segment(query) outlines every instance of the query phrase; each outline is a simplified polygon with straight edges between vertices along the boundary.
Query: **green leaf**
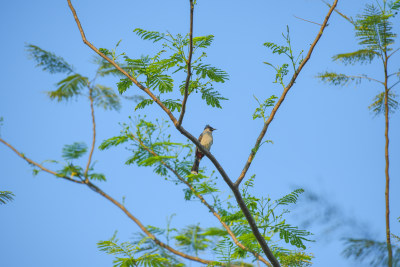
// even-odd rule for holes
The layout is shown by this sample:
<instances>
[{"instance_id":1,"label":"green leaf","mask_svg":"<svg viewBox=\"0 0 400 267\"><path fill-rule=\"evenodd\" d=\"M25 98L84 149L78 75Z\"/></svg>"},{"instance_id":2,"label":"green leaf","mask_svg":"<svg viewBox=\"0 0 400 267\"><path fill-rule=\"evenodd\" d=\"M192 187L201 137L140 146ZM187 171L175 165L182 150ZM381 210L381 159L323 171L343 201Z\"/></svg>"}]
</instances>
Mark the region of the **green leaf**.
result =
<instances>
[{"instance_id":1,"label":"green leaf","mask_svg":"<svg viewBox=\"0 0 400 267\"><path fill-rule=\"evenodd\" d=\"M348 76L348 75L332 72L327 72L323 73L319 73L316 77L320 79L322 82L329 83L333 85L337 85L344 86L349 84L349 83L354 81L357 84L361 83L362 77Z\"/></svg>"},{"instance_id":2,"label":"green leaf","mask_svg":"<svg viewBox=\"0 0 400 267\"><path fill-rule=\"evenodd\" d=\"M254 97L259 104L259 106L255 111L253 114L253 120L257 119L258 118L263 118L265 122L266 119L265 114L266 109L269 107L273 107L275 104L275 100L279 98L274 95L272 95L262 103L260 103L258 99L254 96Z\"/></svg>"},{"instance_id":3,"label":"green leaf","mask_svg":"<svg viewBox=\"0 0 400 267\"><path fill-rule=\"evenodd\" d=\"M159 74L157 75L153 75L148 77L147 82L146 82L149 88L156 89L161 93L172 92L173 90L173 80L169 75Z\"/></svg>"},{"instance_id":4,"label":"green leaf","mask_svg":"<svg viewBox=\"0 0 400 267\"><path fill-rule=\"evenodd\" d=\"M375 115L384 114L385 110L384 100L385 98L385 92L380 93L374 97L373 102L368 108L373 111ZM398 96L392 91L391 90L388 94L388 104L389 112L392 113L399 108L399 104L397 100L396 99Z\"/></svg>"},{"instance_id":5,"label":"green leaf","mask_svg":"<svg viewBox=\"0 0 400 267\"><path fill-rule=\"evenodd\" d=\"M136 108L135 106L135 111L139 109L141 109L145 108L145 107L150 105L154 103L154 100L150 99L145 99L143 100L137 104Z\"/></svg>"},{"instance_id":6,"label":"green leaf","mask_svg":"<svg viewBox=\"0 0 400 267\"><path fill-rule=\"evenodd\" d=\"M118 90L120 94L122 94L134 83L128 78L124 78L120 80L117 84Z\"/></svg>"},{"instance_id":7,"label":"green leaf","mask_svg":"<svg viewBox=\"0 0 400 267\"><path fill-rule=\"evenodd\" d=\"M49 95L50 99L55 99L59 102L65 100L67 101L74 96L76 96L80 94L80 92L83 88L88 86L88 78L80 75L81 74L74 74L69 76L61 81L57 83L58 88L54 91L50 91L46 93Z\"/></svg>"},{"instance_id":8,"label":"green leaf","mask_svg":"<svg viewBox=\"0 0 400 267\"><path fill-rule=\"evenodd\" d=\"M349 64L353 65L356 63L362 63L360 64L367 63L371 63L371 62L375 57L380 55L376 52L372 50L362 49L361 49L354 52L348 53L338 54L333 57L333 60L336 61L338 60L342 62L346 65Z\"/></svg>"},{"instance_id":9,"label":"green leaf","mask_svg":"<svg viewBox=\"0 0 400 267\"><path fill-rule=\"evenodd\" d=\"M92 180L102 181L106 181L105 175L100 173L91 173L90 175L89 173L89 178Z\"/></svg>"},{"instance_id":10,"label":"green leaf","mask_svg":"<svg viewBox=\"0 0 400 267\"><path fill-rule=\"evenodd\" d=\"M66 176L71 177L76 176L80 176L83 174L83 170L82 167L73 165L74 164L69 164L65 166L63 166L65 167L61 170L57 172L57 176L62 177Z\"/></svg>"},{"instance_id":11,"label":"green leaf","mask_svg":"<svg viewBox=\"0 0 400 267\"><path fill-rule=\"evenodd\" d=\"M277 54L279 55L285 53L287 53L290 49L289 47L285 46L280 46L275 44L271 42L267 42L263 44L265 45L264 46L271 49L273 54Z\"/></svg>"},{"instance_id":12,"label":"green leaf","mask_svg":"<svg viewBox=\"0 0 400 267\"><path fill-rule=\"evenodd\" d=\"M209 47L212 43L214 39L214 36L212 35L206 35L208 36L194 37L193 40L193 47L195 48L199 47L200 48L205 48Z\"/></svg>"},{"instance_id":13,"label":"green leaf","mask_svg":"<svg viewBox=\"0 0 400 267\"><path fill-rule=\"evenodd\" d=\"M104 150L109 148L112 146L116 146L123 143L127 142L130 139L126 136L124 135L122 136L117 136L104 140L99 147L100 150Z\"/></svg>"},{"instance_id":14,"label":"green leaf","mask_svg":"<svg viewBox=\"0 0 400 267\"><path fill-rule=\"evenodd\" d=\"M222 108L220 101L223 100L229 100L226 98L222 97L218 91L213 91L213 88L206 88L200 90L202 95L202 99L205 99L207 104L207 105L211 105L213 107Z\"/></svg>"},{"instance_id":15,"label":"green leaf","mask_svg":"<svg viewBox=\"0 0 400 267\"><path fill-rule=\"evenodd\" d=\"M36 67L40 67L45 71L49 71L51 74L56 73L69 73L73 72L73 67L70 65L61 57L56 56L55 54L42 49L39 47L31 44L27 44L26 47L29 54L37 63Z\"/></svg>"},{"instance_id":16,"label":"green leaf","mask_svg":"<svg viewBox=\"0 0 400 267\"><path fill-rule=\"evenodd\" d=\"M160 162L163 161L170 159L177 158L174 156L154 156L145 159L137 163L140 166L150 166Z\"/></svg>"},{"instance_id":17,"label":"green leaf","mask_svg":"<svg viewBox=\"0 0 400 267\"><path fill-rule=\"evenodd\" d=\"M154 42L157 42L163 39L165 39L165 34L157 32L158 31L148 31L143 29L137 28L132 31L138 35L138 36L144 40L150 40Z\"/></svg>"},{"instance_id":18,"label":"green leaf","mask_svg":"<svg viewBox=\"0 0 400 267\"><path fill-rule=\"evenodd\" d=\"M12 192L8 191L0 191L0 204L7 204L5 203L10 202L12 201L14 196L15 196Z\"/></svg>"},{"instance_id":19,"label":"green leaf","mask_svg":"<svg viewBox=\"0 0 400 267\"><path fill-rule=\"evenodd\" d=\"M304 189L303 189L300 188L295 190L289 194L283 197L278 200L277 201L278 205L284 205L295 204L297 201L299 196L303 193L304 193Z\"/></svg>"},{"instance_id":20,"label":"green leaf","mask_svg":"<svg viewBox=\"0 0 400 267\"><path fill-rule=\"evenodd\" d=\"M104 108L105 110L109 109L110 110L120 110L121 106L120 100L117 94L115 94L114 90L111 88L101 85L97 85L93 88L92 95L93 99L96 106Z\"/></svg>"},{"instance_id":21,"label":"green leaf","mask_svg":"<svg viewBox=\"0 0 400 267\"><path fill-rule=\"evenodd\" d=\"M62 157L67 160L77 159L78 158L85 154L87 151L87 147L85 143L81 142L75 142L71 145L65 145L62 151Z\"/></svg>"},{"instance_id":22,"label":"green leaf","mask_svg":"<svg viewBox=\"0 0 400 267\"><path fill-rule=\"evenodd\" d=\"M208 77L211 81L224 83L227 79L228 81L229 76L226 72L220 69L210 66L212 65L205 64L201 64L200 62L200 64L193 66L193 71L196 75L200 75L201 78L205 78Z\"/></svg>"}]
</instances>

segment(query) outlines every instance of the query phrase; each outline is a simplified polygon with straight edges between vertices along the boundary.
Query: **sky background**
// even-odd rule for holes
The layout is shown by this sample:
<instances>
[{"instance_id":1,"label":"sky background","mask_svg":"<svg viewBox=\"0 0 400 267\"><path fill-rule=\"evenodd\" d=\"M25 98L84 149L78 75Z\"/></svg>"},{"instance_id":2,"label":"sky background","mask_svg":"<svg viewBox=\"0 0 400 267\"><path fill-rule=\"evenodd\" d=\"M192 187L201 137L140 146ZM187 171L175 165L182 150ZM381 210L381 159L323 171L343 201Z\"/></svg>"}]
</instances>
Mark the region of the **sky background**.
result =
<instances>
[{"instance_id":1,"label":"sky background","mask_svg":"<svg viewBox=\"0 0 400 267\"><path fill-rule=\"evenodd\" d=\"M346 66L330 61L334 54L357 50L356 41L350 24L334 13L311 58L276 115L265 138L275 143L262 146L247 175L257 174L255 194L277 199L299 187L318 194L338 208L339 217L360 222L373 239L385 241L384 117L374 117L367 107L381 89L371 82L342 88L326 85L314 78L317 74L326 70L357 74L365 73L382 80L383 72L377 60L373 65ZM285 43L281 35L289 24L294 51L308 50L320 27L300 20L294 16L321 23L329 9L318 0L258 1L199 0L195 9L194 36L215 35L215 40L208 52L207 62L229 72L230 80L218 86L218 91L230 100L223 103L223 110L209 107L197 96L190 97L183 126L197 137L207 123L216 128L212 152L233 180L239 175L262 127L262 121L251 119L257 104L252 95L262 100L273 94L279 95L282 89L273 82L275 74L263 61L282 64L283 58L273 56L262 44L266 42ZM75 142L91 142L91 125L90 108L86 100L63 103L52 102L43 92L51 90L64 75L52 75L41 70L28 58L25 45L30 43L61 56L83 75L93 77L96 66L90 63L94 54L82 41L66 1L37 0L33 1L7 1L3 3L0 19L1 49L2 53L0 99L0 116L5 117L0 136L37 163L49 159L60 159L63 145ZM11 190L16 196L12 203L0 206L0 257L2 266L111 266L113 257L98 251L96 243L111 237L116 229L121 240L129 240L139 229L121 211L87 188L43 173L33 178L31 167L2 144L0 148L0 190ZM100 1L73 1L87 38L97 47L113 48L122 38L119 50L133 58L156 52L160 48L138 38L132 31L136 28L183 34L188 33L189 1L143 1L129 0ZM150 169L123 165L130 152L120 147L104 151L94 151L98 170L106 175L108 182L100 184L102 189L118 200L126 195L126 206L144 223L164 227L168 216L174 213L173 226L178 228L199 222L205 227L219 224L199 202L184 202L182 188L158 177ZM357 266L341 256L342 246L339 239L343 234L342 230L326 235L322 227L314 225L311 229L317 242L308 244L309 251L315 254L314 266ZM391 228L393 233L400 234L400 224L396 219L400 214L399 178L400 172L400 112L391 116L390 136L391 184ZM121 112L96 110L98 141L117 135L120 130L119 122L128 122L128 116L136 116L133 102L125 101ZM368 1L352 0L339 0L338 10L353 16L361 12ZM290 221L295 224L311 218L312 212L300 212ZM159 108L152 107L139 113L166 118ZM399 64L399 55L393 57L389 68L395 73ZM114 87L118 79L107 78L97 82ZM142 94L138 89L131 87L126 95ZM201 164L213 170L209 160L205 159ZM360 229L352 229L346 235L357 234ZM228 187L221 182L221 191L228 192ZM306 202L302 202L299 211L306 208ZM176 140L185 140L176 134Z\"/></svg>"}]
</instances>

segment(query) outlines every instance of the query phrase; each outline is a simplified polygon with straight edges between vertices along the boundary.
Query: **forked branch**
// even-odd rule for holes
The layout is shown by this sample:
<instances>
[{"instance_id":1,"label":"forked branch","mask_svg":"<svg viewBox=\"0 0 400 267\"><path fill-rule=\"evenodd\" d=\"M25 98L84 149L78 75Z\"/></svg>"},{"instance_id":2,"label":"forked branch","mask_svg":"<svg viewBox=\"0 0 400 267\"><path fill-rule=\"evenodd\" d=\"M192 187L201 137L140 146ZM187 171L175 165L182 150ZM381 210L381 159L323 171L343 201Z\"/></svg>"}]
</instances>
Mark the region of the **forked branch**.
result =
<instances>
[{"instance_id":1,"label":"forked branch","mask_svg":"<svg viewBox=\"0 0 400 267\"><path fill-rule=\"evenodd\" d=\"M295 82L299 74L303 68L310 58L313 51L316 45L320 39L331 15L337 4L338 0L335 1L330 8L319 31L306 56L294 73L289 83L285 88L277 103L272 110L269 116L267 121L266 121L262 130L257 139L255 144L241 173L234 185L238 187L245 176L256 154L267 131L270 124L274 118L278 109L279 109L287 94Z\"/></svg>"}]
</instances>

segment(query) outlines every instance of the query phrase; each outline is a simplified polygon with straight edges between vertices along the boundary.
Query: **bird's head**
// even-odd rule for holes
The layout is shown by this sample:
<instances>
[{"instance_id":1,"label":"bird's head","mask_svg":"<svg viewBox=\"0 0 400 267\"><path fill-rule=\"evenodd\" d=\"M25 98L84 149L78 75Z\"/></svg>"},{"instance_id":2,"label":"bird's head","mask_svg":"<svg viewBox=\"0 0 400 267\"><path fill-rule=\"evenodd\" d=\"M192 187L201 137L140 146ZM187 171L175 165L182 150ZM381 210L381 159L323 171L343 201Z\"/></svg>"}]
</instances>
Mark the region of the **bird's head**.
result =
<instances>
[{"instance_id":1,"label":"bird's head","mask_svg":"<svg viewBox=\"0 0 400 267\"><path fill-rule=\"evenodd\" d=\"M215 129L209 125L206 125L204 129L206 130L207 129L212 132L213 131L217 129Z\"/></svg>"}]
</instances>

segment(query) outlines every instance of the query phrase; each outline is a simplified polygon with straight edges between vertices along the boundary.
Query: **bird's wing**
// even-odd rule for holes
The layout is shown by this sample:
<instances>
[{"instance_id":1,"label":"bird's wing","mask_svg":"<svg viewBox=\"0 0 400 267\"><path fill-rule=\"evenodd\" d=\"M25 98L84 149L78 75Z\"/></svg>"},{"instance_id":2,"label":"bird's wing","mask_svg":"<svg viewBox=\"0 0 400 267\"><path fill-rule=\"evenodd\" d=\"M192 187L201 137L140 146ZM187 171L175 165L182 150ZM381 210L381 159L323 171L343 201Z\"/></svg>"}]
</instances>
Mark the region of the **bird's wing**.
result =
<instances>
[{"instance_id":1,"label":"bird's wing","mask_svg":"<svg viewBox=\"0 0 400 267\"><path fill-rule=\"evenodd\" d=\"M203 136L203 133L201 133L198 139L198 140L200 144ZM196 145L196 152L200 150L198 148Z\"/></svg>"}]
</instances>

